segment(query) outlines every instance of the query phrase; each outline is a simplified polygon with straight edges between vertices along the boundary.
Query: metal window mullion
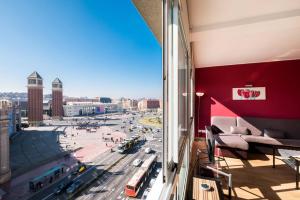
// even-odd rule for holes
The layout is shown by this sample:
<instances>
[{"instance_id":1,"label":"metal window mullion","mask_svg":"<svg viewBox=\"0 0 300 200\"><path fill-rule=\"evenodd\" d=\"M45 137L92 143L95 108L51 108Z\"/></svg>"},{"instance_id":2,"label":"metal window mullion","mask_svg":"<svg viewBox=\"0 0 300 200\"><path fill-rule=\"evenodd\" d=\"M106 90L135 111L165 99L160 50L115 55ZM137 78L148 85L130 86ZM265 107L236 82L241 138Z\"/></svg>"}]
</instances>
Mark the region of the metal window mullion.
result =
<instances>
[{"instance_id":1,"label":"metal window mullion","mask_svg":"<svg viewBox=\"0 0 300 200\"><path fill-rule=\"evenodd\" d=\"M173 151L172 153L173 161L178 164L178 155L179 147L178 149L179 141L179 125L178 118L179 120L178 111L178 96L179 98L178 91L178 44L179 40L178 35L179 28L178 11L178 0L174 0L173 9L173 13L172 34L172 65L170 66L172 71L171 77L170 81L172 93L170 97L171 101L172 99L172 105L171 103L172 109L170 113L172 117L172 132L170 132L170 135L172 135L172 142L173 140L172 147Z\"/></svg>"}]
</instances>

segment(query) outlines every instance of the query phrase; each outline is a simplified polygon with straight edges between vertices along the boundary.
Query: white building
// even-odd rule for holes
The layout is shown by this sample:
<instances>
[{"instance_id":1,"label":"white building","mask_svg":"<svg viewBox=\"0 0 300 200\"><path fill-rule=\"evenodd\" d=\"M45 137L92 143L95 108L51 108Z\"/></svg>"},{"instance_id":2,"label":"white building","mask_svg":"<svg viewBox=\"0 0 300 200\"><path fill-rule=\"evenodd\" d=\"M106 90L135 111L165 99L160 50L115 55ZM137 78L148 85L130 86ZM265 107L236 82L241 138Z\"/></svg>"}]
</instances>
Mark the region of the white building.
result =
<instances>
[{"instance_id":1,"label":"white building","mask_svg":"<svg viewBox=\"0 0 300 200\"><path fill-rule=\"evenodd\" d=\"M79 116L95 114L100 114L105 113L105 107L103 103L95 102L68 102L66 106L65 104L63 107L64 112L64 116L70 117L75 116Z\"/></svg>"}]
</instances>

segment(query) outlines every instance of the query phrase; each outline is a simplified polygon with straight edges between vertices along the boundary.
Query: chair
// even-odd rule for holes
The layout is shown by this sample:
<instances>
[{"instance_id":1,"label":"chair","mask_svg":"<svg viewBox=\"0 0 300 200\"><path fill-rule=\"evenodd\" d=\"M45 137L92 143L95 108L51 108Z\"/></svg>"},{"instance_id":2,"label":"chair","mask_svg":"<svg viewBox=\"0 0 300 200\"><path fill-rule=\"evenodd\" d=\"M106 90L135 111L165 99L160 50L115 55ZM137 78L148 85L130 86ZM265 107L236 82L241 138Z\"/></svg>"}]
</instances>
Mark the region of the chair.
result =
<instances>
[{"instance_id":1,"label":"chair","mask_svg":"<svg viewBox=\"0 0 300 200\"><path fill-rule=\"evenodd\" d=\"M216 157L215 154L215 140L212 132L210 128L211 127L205 127L206 129L206 141L207 149L198 149L197 151L199 167L199 173L201 171L201 167L206 169L216 174L215 180L220 182L221 183L220 177L219 176L221 175L228 178L228 184L227 182L228 188L228 196L230 200L231 198L232 178L232 174L227 173L220 170L218 166L220 161L226 161L224 157ZM208 162L204 163L200 163L199 156L201 153L204 154L206 154L208 159ZM226 164L228 167L227 163Z\"/></svg>"}]
</instances>

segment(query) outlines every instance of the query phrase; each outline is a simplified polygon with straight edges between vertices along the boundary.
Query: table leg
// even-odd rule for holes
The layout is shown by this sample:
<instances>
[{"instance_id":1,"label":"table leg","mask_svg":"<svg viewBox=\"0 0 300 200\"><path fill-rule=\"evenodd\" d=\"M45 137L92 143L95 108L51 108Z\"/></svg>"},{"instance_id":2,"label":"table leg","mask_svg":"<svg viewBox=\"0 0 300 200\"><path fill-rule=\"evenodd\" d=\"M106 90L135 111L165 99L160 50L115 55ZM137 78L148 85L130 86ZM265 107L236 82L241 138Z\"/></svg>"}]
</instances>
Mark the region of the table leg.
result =
<instances>
[{"instance_id":1,"label":"table leg","mask_svg":"<svg viewBox=\"0 0 300 200\"><path fill-rule=\"evenodd\" d=\"M271 167L275 168L275 147L273 145L273 166Z\"/></svg>"},{"instance_id":2,"label":"table leg","mask_svg":"<svg viewBox=\"0 0 300 200\"><path fill-rule=\"evenodd\" d=\"M296 189L299 189L299 162L300 161L296 160Z\"/></svg>"}]
</instances>

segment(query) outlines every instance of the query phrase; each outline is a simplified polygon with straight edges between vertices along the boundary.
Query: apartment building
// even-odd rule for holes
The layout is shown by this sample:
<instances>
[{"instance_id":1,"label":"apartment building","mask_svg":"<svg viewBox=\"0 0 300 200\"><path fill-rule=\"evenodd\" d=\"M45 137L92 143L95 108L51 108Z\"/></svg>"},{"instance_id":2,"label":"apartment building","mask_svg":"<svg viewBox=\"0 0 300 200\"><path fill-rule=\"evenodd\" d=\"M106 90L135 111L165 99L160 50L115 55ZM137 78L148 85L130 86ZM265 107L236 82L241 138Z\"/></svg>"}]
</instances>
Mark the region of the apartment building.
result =
<instances>
[{"instance_id":1,"label":"apartment building","mask_svg":"<svg viewBox=\"0 0 300 200\"><path fill-rule=\"evenodd\" d=\"M138 109L141 111L157 111L160 107L160 101L157 99L143 99L138 102Z\"/></svg>"},{"instance_id":2,"label":"apartment building","mask_svg":"<svg viewBox=\"0 0 300 200\"><path fill-rule=\"evenodd\" d=\"M10 180L11 175L10 164L9 166L10 161L9 154L10 150L9 143L9 111L10 111L12 107L12 103L9 101L1 101L0 106L0 155L0 184L3 183L8 182L6 181Z\"/></svg>"}]
</instances>

